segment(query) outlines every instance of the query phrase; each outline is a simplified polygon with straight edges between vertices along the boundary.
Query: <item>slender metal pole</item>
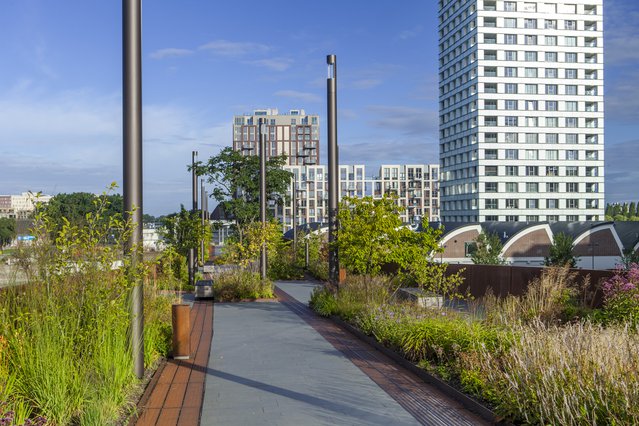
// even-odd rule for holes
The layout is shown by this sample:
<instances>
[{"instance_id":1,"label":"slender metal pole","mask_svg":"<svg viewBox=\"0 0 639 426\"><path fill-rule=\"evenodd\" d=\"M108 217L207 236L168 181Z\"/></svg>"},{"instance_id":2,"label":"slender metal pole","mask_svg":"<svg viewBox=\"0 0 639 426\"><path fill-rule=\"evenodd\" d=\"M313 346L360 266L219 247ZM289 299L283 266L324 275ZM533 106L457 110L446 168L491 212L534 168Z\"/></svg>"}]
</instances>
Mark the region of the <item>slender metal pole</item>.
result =
<instances>
[{"instance_id":1,"label":"slender metal pole","mask_svg":"<svg viewBox=\"0 0 639 426\"><path fill-rule=\"evenodd\" d=\"M338 193L339 183L337 129L337 67L335 55L327 55L328 70L327 87L327 116L328 138L328 159L329 203L328 220L329 218L329 281L336 284L339 284L339 269L338 250L336 246L338 225L337 221L338 209Z\"/></svg>"},{"instance_id":2,"label":"slender metal pole","mask_svg":"<svg viewBox=\"0 0 639 426\"><path fill-rule=\"evenodd\" d=\"M126 220L130 220L132 225L132 232L128 239L126 247L127 251L131 256L131 276L135 281L132 292L131 305L131 345L133 360L134 373L138 378L142 378L144 374L144 323L143 282L135 273L137 264L142 262L141 246L142 242L143 189L142 156L142 103L141 88L142 84L141 63L141 0L123 0L122 6L123 12L123 172L123 201Z\"/></svg>"},{"instance_id":3,"label":"slender metal pole","mask_svg":"<svg viewBox=\"0 0 639 426\"><path fill-rule=\"evenodd\" d=\"M263 127L265 126L263 118L259 118L258 122L259 142L260 174L260 219L263 231L266 229L266 158L265 133ZM264 241L261 248L260 265L261 277L264 281L266 279L267 265L267 255L266 242Z\"/></svg>"},{"instance_id":4,"label":"slender metal pole","mask_svg":"<svg viewBox=\"0 0 639 426\"><path fill-rule=\"evenodd\" d=\"M295 173L293 176L293 204L292 209L293 209L292 213L293 217L293 251L294 261L298 260L297 259L297 201L297 176Z\"/></svg>"},{"instance_id":5,"label":"slender metal pole","mask_svg":"<svg viewBox=\"0 0 639 426\"><path fill-rule=\"evenodd\" d=\"M195 169L195 164L197 159L198 151L192 151L192 213L196 212L198 207L197 177ZM188 259L189 285L193 286L195 283L195 267L197 260L197 252L195 248L190 248L188 254Z\"/></svg>"},{"instance_id":6,"label":"slender metal pole","mask_svg":"<svg viewBox=\"0 0 639 426\"><path fill-rule=\"evenodd\" d=\"M201 221L202 229L205 224L205 208L204 210L205 202L205 198L204 179L201 179L200 198ZM203 266L205 257L205 247L204 238L202 238L200 248L200 259Z\"/></svg>"}]
</instances>

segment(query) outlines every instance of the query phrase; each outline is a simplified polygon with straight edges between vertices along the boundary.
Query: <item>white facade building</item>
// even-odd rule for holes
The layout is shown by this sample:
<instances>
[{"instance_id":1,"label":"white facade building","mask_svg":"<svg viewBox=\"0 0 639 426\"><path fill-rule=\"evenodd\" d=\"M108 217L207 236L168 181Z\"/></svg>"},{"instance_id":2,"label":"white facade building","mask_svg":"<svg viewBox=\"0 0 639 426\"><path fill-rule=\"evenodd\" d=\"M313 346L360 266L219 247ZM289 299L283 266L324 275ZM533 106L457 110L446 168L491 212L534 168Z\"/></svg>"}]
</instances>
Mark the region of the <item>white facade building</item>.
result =
<instances>
[{"instance_id":1,"label":"white facade building","mask_svg":"<svg viewBox=\"0 0 639 426\"><path fill-rule=\"evenodd\" d=\"M320 124L318 115L307 115L303 109L291 110L285 114L279 114L278 109L255 110L252 114L239 115L234 117L233 134L233 149L241 151L247 155L258 155L259 136L258 123L259 118L265 119L265 133L267 148L267 157L287 155L289 165L319 164L319 156Z\"/></svg>"},{"instance_id":2,"label":"white facade building","mask_svg":"<svg viewBox=\"0 0 639 426\"><path fill-rule=\"evenodd\" d=\"M339 199L345 196L358 197L370 196L376 199L392 194L396 195L398 204L406 208L400 217L407 223L418 223L423 217L432 222L439 221L439 165L417 164L415 165L381 165L377 176L367 176L365 165L340 165ZM285 168L294 174L287 195L290 201L284 206L271 206L272 212L283 224L284 230L291 229L294 222L300 225L307 223L328 221L328 182L327 167L323 165L289 166ZM295 202L298 206L294 212Z\"/></svg>"},{"instance_id":3,"label":"white facade building","mask_svg":"<svg viewBox=\"0 0 639 426\"><path fill-rule=\"evenodd\" d=\"M37 203L48 203L52 197L52 196L26 192L19 195L0 195L0 217L6 217L18 219L26 219L34 212Z\"/></svg>"},{"instance_id":4,"label":"white facade building","mask_svg":"<svg viewBox=\"0 0 639 426\"><path fill-rule=\"evenodd\" d=\"M522 221L567 221L600 220L604 218L604 122L603 9L602 0L572 0L568 2L556 0L439 0L440 114L440 145L442 220L447 222Z\"/></svg>"}]
</instances>

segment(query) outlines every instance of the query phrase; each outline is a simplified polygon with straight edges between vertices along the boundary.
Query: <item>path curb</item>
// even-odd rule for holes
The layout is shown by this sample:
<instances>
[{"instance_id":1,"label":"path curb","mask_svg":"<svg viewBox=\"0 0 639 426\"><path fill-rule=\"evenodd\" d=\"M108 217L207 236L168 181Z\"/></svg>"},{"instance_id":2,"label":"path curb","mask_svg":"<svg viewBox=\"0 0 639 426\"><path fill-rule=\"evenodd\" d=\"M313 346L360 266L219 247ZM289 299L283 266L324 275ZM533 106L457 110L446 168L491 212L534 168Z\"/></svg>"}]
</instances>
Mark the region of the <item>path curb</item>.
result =
<instances>
[{"instance_id":1,"label":"path curb","mask_svg":"<svg viewBox=\"0 0 639 426\"><path fill-rule=\"evenodd\" d=\"M330 316L329 319L339 326L393 360L419 377L427 383L432 385L447 395L460 403L467 409L477 414L486 420L496 425L507 426L514 426L513 424L505 421L490 409L473 398L453 387L439 378L420 368L400 355L396 352L384 346L352 325L335 316Z\"/></svg>"}]
</instances>

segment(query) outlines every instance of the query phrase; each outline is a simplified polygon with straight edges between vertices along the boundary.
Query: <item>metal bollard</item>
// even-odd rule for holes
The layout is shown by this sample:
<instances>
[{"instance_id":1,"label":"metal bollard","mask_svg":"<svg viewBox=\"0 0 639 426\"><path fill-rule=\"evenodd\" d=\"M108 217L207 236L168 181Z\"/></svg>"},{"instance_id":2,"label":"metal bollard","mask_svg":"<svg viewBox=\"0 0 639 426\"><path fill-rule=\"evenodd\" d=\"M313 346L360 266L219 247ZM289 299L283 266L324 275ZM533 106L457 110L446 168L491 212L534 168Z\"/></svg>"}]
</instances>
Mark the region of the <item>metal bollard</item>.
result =
<instances>
[{"instance_id":1,"label":"metal bollard","mask_svg":"<svg viewBox=\"0 0 639 426\"><path fill-rule=\"evenodd\" d=\"M173 351L173 359L190 359L190 304L174 304L172 307L172 325L173 333L172 337Z\"/></svg>"}]
</instances>

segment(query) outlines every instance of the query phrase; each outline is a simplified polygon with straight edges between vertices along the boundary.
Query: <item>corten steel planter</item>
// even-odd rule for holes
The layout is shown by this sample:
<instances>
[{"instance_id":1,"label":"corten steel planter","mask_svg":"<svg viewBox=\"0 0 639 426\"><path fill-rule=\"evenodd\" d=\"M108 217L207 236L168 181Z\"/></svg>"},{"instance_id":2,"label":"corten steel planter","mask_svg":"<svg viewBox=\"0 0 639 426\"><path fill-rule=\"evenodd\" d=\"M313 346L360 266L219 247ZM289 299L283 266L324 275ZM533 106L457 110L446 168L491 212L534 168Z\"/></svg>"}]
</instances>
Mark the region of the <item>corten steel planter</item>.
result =
<instances>
[{"instance_id":1,"label":"corten steel planter","mask_svg":"<svg viewBox=\"0 0 639 426\"><path fill-rule=\"evenodd\" d=\"M340 284L344 282L346 278L346 269L342 268L340 268L339 271L339 282Z\"/></svg>"},{"instance_id":2,"label":"corten steel planter","mask_svg":"<svg viewBox=\"0 0 639 426\"><path fill-rule=\"evenodd\" d=\"M172 325L173 333L172 337L173 353L173 359L189 359L190 355L190 306L189 304L174 304L172 307Z\"/></svg>"}]
</instances>

